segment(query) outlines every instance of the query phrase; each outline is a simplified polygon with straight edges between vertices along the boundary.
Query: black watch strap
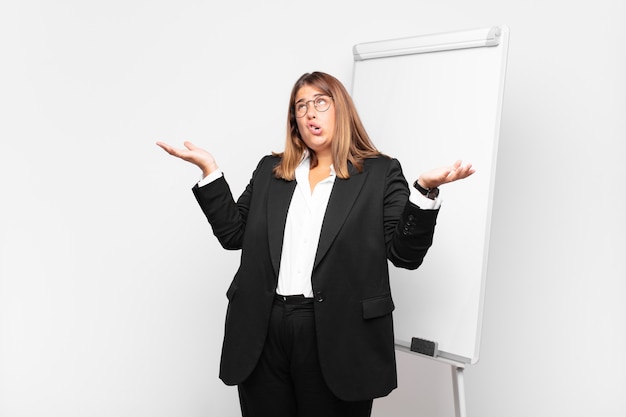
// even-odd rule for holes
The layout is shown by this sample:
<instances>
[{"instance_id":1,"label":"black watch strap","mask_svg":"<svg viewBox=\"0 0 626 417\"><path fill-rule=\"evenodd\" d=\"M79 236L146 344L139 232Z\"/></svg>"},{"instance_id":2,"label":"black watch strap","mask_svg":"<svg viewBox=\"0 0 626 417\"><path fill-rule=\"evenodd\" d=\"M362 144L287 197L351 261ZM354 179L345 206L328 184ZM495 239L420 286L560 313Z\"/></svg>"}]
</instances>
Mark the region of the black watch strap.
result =
<instances>
[{"instance_id":1,"label":"black watch strap","mask_svg":"<svg viewBox=\"0 0 626 417\"><path fill-rule=\"evenodd\" d=\"M436 199L439 194L439 190L437 187L433 188L425 188L420 185L418 181L419 180L416 180L413 185L420 193L430 199Z\"/></svg>"}]
</instances>

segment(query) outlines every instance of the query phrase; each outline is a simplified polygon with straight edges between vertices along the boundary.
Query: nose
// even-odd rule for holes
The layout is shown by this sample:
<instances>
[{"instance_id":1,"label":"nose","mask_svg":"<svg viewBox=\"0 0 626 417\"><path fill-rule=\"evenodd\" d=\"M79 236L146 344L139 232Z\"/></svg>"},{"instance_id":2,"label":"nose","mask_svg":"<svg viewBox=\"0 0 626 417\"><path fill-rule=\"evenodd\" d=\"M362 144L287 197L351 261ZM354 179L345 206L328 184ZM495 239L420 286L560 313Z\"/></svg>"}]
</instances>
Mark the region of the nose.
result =
<instances>
[{"instance_id":1,"label":"nose","mask_svg":"<svg viewBox=\"0 0 626 417\"><path fill-rule=\"evenodd\" d=\"M310 100L306 102L307 110L306 114L308 118L315 118L317 115L317 109L315 108L314 101L312 100Z\"/></svg>"}]
</instances>

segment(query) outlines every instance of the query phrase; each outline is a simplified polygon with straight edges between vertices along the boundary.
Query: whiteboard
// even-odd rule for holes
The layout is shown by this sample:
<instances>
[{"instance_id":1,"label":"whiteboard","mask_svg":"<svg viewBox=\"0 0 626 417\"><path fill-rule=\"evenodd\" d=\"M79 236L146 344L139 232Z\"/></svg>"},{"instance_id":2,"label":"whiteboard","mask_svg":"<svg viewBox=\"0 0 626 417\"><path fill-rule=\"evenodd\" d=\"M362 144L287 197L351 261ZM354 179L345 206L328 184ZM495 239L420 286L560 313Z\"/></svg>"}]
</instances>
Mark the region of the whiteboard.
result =
<instances>
[{"instance_id":1,"label":"whiteboard","mask_svg":"<svg viewBox=\"0 0 626 417\"><path fill-rule=\"evenodd\" d=\"M438 343L436 356L464 363L478 362L489 245L491 215L508 41L508 27L502 26L354 45L354 67L352 96L367 131L381 152L399 159L411 185L419 173L435 167L451 164L458 159L472 163L477 172L467 179L442 186L440 196L443 201L437 222L433 244L420 269L409 271L390 266L392 292L396 308L394 315L396 344L409 348L413 337Z\"/></svg>"}]
</instances>

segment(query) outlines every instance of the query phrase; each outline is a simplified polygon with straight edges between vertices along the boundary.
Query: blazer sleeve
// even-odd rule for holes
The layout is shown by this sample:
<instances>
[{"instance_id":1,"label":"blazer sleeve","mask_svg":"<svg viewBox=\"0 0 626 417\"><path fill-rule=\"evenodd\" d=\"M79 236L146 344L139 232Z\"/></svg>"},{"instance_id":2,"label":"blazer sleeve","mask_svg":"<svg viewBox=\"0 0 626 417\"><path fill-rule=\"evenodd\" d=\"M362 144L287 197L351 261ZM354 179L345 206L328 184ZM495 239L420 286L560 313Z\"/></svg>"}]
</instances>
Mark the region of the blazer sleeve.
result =
<instances>
[{"instance_id":1,"label":"blazer sleeve","mask_svg":"<svg viewBox=\"0 0 626 417\"><path fill-rule=\"evenodd\" d=\"M423 210L409 200L409 192L407 183L398 161L394 159L390 165L387 174L384 201L384 219L387 250L387 257L395 266L413 270L420 266L428 250L432 244L436 221L439 210Z\"/></svg>"},{"instance_id":2,"label":"blazer sleeve","mask_svg":"<svg viewBox=\"0 0 626 417\"><path fill-rule=\"evenodd\" d=\"M257 174L263 164L268 158L264 158L260 162L254 172L250 181L236 203L233 197L229 186L225 178L225 175L204 186L200 187L196 184L192 189L195 197L212 228L214 234L224 249L236 250L242 248L247 219L254 187L254 182Z\"/></svg>"}]
</instances>

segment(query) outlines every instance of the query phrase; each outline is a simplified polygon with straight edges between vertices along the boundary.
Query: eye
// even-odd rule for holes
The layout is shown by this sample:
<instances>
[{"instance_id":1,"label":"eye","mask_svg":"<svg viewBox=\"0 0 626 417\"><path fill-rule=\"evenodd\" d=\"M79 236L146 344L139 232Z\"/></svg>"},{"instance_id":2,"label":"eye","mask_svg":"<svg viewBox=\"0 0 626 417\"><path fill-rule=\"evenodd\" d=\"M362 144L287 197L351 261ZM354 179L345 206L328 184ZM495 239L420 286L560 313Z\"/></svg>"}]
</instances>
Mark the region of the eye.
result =
<instances>
[{"instance_id":1,"label":"eye","mask_svg":"<svg viewBox=\"0 0 626 417\"><path fill-rule=\"evenodd\" d=\"M297 103L295 107L296 112L302 113L300 112L305 112L307 107L306 103L302 102L298 103Z\"/></svg>"},{"instance_id":2,"label":"eye","mask_svg":"<svg viewBox=\"0 0 626 417\"><path fill-rule=\"evenodd\" d=\"M327 97L318 97L315 102L315 105L318 106L322 106L322 107L326 105L328 100L327 101Z\"/></svg>"}]
</instances>

